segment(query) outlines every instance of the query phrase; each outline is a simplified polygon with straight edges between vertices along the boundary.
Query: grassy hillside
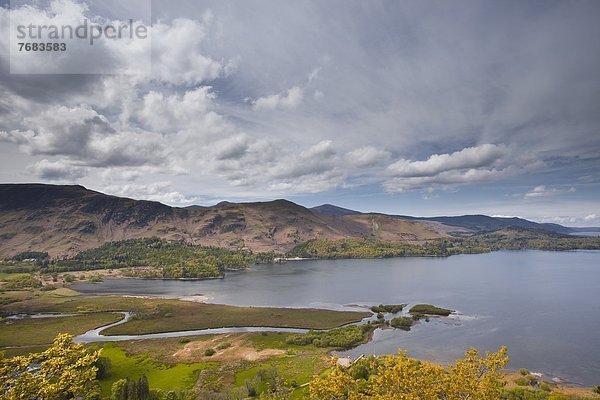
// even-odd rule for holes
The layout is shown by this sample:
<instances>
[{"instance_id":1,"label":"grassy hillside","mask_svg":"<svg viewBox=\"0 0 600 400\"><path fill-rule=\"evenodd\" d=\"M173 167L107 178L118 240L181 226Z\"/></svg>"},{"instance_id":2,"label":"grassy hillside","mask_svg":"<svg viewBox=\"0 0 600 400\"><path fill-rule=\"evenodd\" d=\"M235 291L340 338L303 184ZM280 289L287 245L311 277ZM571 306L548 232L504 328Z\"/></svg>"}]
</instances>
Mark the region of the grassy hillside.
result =
<instances>
[{"instance_id":1,"label":"grassy hillside","mask_svg":"<svg viewBox=\"0 0 600 400\"><path fill-rule=\"evenodd\" d=\"M0 258L7 258L24 251L37 251L48 252L51 257L72 256L84 250L98 247L107 242L153 237L184 242L189 244L259 252L284 252L309 239L335 240L351 237L364 238L368 237L393 241L419 241L448 235L431 228L429 224L380 215L334 216L317 215L306 208L285 200L251 203L221 203L213 207L178 208L151 201L142 201L112 196L89 190L81 186L67 186L32 184L0 184Z\"/></svg>"}]
</instances>

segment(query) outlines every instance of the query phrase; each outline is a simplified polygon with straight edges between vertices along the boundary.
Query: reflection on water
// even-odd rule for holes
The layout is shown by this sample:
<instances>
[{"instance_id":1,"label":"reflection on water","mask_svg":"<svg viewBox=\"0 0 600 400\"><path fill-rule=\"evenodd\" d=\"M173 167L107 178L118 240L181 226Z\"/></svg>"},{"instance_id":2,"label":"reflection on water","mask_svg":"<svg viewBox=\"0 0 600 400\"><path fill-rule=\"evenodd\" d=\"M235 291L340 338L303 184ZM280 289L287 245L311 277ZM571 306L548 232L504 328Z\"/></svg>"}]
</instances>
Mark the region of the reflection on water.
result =
<instances>
[{"instance_id":1,"label":"reflection on water","mask_svg":"<svg viewBox=\"0 0 600 400\"><path fill-rule=\"evenodd\" d=\"M429 323L423 322L408 332L393 330L376 331L373 342L352 350L351 354L373 354L396 353L398 348L406 349L411 356L442 362L447 362L460 357L465 349L476 347L484 351L496 351L502 344L508 347L512 366L525 368L589 385L596 385L600 372L600 321L597 317L600 306L600 251L552 252L532 251L504 252L486 254L453 256L446 258L404 258L365 260L316 260L257 266L249 270L228 273L225 279L201 281L108 280L98 284L78 283L72 288L86 293L173 296L206 295L210 302L238 305L348 309L344 305L367 305L383 303L430 303L459 311L463 315L447 321L432 319Z\"/></svg>"}]
</instances>

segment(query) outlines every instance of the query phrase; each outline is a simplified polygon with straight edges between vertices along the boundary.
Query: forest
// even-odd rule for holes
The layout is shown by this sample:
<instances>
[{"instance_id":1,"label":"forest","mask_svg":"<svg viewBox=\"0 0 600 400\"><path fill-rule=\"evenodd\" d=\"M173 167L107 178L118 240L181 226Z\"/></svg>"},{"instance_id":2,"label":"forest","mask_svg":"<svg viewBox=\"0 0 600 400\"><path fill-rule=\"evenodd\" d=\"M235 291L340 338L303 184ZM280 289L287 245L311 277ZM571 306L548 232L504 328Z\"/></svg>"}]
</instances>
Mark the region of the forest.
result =
<instances>
[{"instance_id":1,"label":"forest","mask_svg":"<svg viewBox=\"0 0 600 400\"><path fill-rule=\"evenodd\" d=\"M38 264L42 273L49 273L73 271L126 268L149 267L157 270L156 278L187 278L192 279L222 277L226 270L246 268L252 264L273 262L275 253L255 253L245 250L231 250L213 247L196 246L180 242L172 242L157 238L141 238L107 243L97 248L82 251L73 257L49 260L45 258L39 259ZM23 255L17 255L15 261L22 259Z\"/></svg>"},{"instance_id":2,"label":"forest","mask_svg":"<svg viewBox=\"0 0 600 400\"><path fill-rule=\"evenodd\" d=\"M390 242L372 238L351 238L336 240L329 240L315 239L304 242L298 245L287 254L291 257L304 257L329 259L348 258L378 258L412 256L447 256L459 254L470 254L483 253L500 250L516 250L529 249L559 251L582 249L589 250L595 250L600 249L600 238L564 235L529 229L517 228L512 228L492 232L460 237L453 237L431 240L421 244L416 244L404 242Z\"/></svg>"}]
</instances>

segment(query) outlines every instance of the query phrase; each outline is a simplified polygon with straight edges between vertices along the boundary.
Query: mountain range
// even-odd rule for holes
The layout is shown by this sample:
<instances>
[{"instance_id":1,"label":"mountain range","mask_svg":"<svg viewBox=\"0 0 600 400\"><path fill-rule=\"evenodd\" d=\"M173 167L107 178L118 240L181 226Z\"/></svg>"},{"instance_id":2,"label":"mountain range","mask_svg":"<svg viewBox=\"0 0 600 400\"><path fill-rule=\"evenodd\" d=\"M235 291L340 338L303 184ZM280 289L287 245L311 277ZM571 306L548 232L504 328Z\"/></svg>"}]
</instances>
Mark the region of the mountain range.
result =
<instances>
[{"instance_id":1,"label":"mountain range","mask_svg":"<svg viewBox=\"0 0 600 400\"><path fill-rule=\"evenodd\" d=\"M433 239L495 230L511 226L567 234L577 229L554 224L541 224L518 218L501 218L482 215L469 215L454 217L433 217L425 218L377 213L364 213L327 204L310 209L283 199L266 202L238 203L222 202L213 206L172 207L158 202L112 196L75 185L21 184L0 184L0 257L8 257L23 251L46 251L53 257L70 256L82 250L95 247L109 241L153 236L195 244L236 249L284 252L309 239L375 238L381 240L420 243Z\"/></svg>"}]
</instances>

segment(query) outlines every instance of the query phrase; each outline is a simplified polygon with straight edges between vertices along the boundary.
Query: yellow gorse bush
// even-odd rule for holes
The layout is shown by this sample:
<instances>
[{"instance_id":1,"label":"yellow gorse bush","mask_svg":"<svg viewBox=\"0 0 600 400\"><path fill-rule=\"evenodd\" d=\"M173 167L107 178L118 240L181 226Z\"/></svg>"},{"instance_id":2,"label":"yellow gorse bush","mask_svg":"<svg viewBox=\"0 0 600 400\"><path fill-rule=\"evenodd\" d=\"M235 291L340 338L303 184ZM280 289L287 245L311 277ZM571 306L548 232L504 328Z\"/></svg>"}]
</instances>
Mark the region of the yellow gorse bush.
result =
<instances>
[{"instance_id":1,"label":"yellow gorse bush","mask_svg":"<svg viewBox=\"0 0 600 400\"><path fill-rule=\"evenodd\" d=\"M490 400L497 399L503 385L500 372L508 361L506 348L502 347L498 352L481 357L475 348L465 352L465 357L447 368L409 358L404 352L394 355L373 357L361 363L360 367L368 371L368 377L356 376L358 366L343 367L337 366L325 376L316 376L310 384L310 398L316 400L357 400L361 399L394 400Z\"/></svg>"}]
</instances>

